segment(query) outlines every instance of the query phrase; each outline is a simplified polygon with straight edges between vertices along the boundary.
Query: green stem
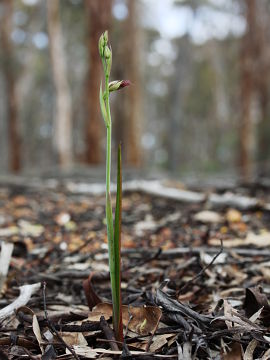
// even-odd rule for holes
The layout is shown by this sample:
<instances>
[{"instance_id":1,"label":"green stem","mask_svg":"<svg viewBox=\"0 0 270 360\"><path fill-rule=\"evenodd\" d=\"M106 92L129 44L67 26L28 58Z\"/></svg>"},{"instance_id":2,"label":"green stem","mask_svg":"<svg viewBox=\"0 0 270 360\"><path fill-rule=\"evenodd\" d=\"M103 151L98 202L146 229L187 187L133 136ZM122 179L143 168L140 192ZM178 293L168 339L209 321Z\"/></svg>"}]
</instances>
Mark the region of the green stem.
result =
<instances>
[{"instance_id":1,"label":"green stem","mask_svg":"<svg viewBox=\"0 0 270 360\"><path fill-rule=\"evenodd\" d=\"M114 242L114 235L113 220L111 199L110 190L111 166L111 120L109 100L109 77L106 73L105 82L105 102L107 117L107 137L106 170L106 209L107 231L108 240L109 258L109 264L111 280L112 295L113 305L115 304L115 296L116 298L115 289L115 265Z\"/></svg>"},{"instance_id":2,"label":"green stem","mask_svg":"<svg viewBox=\"0 0 270 360\"><path fill-rule=\"evenodd\" d=\"M113 225L112 205L111 205L110 184L111 162L111 126L107 127L107 145L106 166L106 213L107 227L108 243L110 255L110 269L112 264L111 258L113 237L114 236Z\"/></svg>"},{"instance_id":3,"label":"green stem","mask_svg":"<svg viewBox=\"0 0 270 360\"><path fill-rule=\"evenodd\" d=\"M112 205L110 192L111 170L111 149L112 127L109 98L110 93L109 86L109 80L111 65L111 51L107 45L106 34L105 32L100 39L99 44L99 48L105 74L105 88L103 92L101 83L100 92L100 101L101 111L106 125L107 135L106 160L106 210L107 232L108 241L109 259L110 277L111 283L113 310L113 325L117 341L123 341L122 311L121 302L121 260L120 256L121 236L121 210L122 198L121 175L121 150L119 147L118 156L117 199L116 203L115 228L114 227L113 220Z\"/></svg>"},{"instance_id":4,"label":"green stem","mask_svg":"<svg viewBox=\"0 0 270 360\"><path fill-rule=\"evenodd\" d=\"M109 246L110 246L110 242L113 241L113 226L112 209L110 195L110 190L111 168L111 117L110 113L109 96L109 76L110 75L106 74L105 79L105 103L108 123L107 124L107 144L106 163L106 215L107 219L108 237Z\"/></svg>"},{"instance_id":5,"label":"green stem","mask_svg":"<svg viewBox=\"0 0 270 360\"><path fill-rule=\"evenodd\" d=\"M109 78L108 74L106 74L105 79L105 103L107 118L107 144L106 165L106 196L108 197L110 194L110 188L111 168L111 117L110 113L109 96Z\"/></svg>"}]
</instances>

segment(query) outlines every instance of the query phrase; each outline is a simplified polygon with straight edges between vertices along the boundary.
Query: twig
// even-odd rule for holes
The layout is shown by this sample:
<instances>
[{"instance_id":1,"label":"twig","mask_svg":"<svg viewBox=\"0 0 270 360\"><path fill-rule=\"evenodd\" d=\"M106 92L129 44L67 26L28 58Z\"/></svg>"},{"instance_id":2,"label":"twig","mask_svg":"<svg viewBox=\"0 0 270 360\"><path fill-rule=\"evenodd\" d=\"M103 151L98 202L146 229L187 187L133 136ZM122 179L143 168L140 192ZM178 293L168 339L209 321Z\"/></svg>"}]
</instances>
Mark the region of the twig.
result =
<instances>
[{"instance_id":1,"label":"twig","mask_svg":"<svg viewBox=\"0 0 270 360\"><path fill-rule=\"evenodd\" d=\"M205 266L201 271L190 280L183 285L177 292L177 295L181 294L179 293L186 289L189 285L193 283L204 274L207 269L212 266L215 261L219 255L223 252L223 241L224 240L220 239L221 243L220 249L218 253L214 256L210 263Z\"/></svg>"},{"instance_id":2,"label":"twig","mask_svg":"<svg viewBox=\"0 0 270 360\"><path fill-rule=\"evenodd\" d=\"M102 330L107 339L108 340L110 341L110 345L112 350L115 351L119 351L119 348L116 341L114 334L112 330L109 326L107 322L104 317L105 316L101 316L100 321L100 327Z\"/></svg>"},{"instance_id":3,"label":"twig","mask_svg":"<svg viewBox=\"0 0 270 360\"><path fill-rule=\"evenodd\" d=\"M76 360L80 360L78 356L75 352L63 339L53 325L48 317L48 314L46 304L46 282L43 282L43 299L44 311L45 319L47 320L48 326L58 339L70 352Z\"/></svg>"},{"instance_id":4,"label":"twig","mask_svg":"<svg viewBox=\"0 0 270 360\"><path fill-rule=\"evenodd\" d=\"M29 359L33 360L37 360L40 358L36 356L34 356L30 353L31 352L26 349L28 348L22 348L28 356L29 358Z\"/></svg>"},{"instance_id":5,"label":"twig","mask_svg":"<svg viewBox=\"0 0 270 360\"><path fill-rule=\"evenodd\" d=\"M159 320L156 324L154 329L147 343L147 345L145 351L148 352L149 352L150 347L152 343L153 338L155 335L158 328L159 322Z\"/></svg>"},{"instance_id":6,"label":"twig","mask_svg":"<svg viewBox=\"0 0 270 360\"><path fill-rule=\"evenodd\" d=\"M210 254L216 253L219 249L218 247L210 246L203 246L201 247L186 247L176 248L165 250L160 254L159 259L162 260L170 260L182 257L185 254L192 255L196 255L202 252L206 252ZM270 249L262 249L240 248L236 248L230 247L232 248L224 248L222 252L227 254L234 253L243 256L257 256L270 257ZM132 255L138 255L142 254L149 253L149 249L145 248L135 249L126 248L122 248L121 252L123 256ZM108 258L104 253L104 259Z\"/></svg>"},{"instance_id":7,"label":"twig","mask_svg":"<svg viewBox=\"0 0 270 360\"><path fill-rule=\"evenodd\" d=\"M162 253L162 249L160 248L158 248L154 253L149 255L147 258L143 259L136 264L128 266L127 265L124 269L123 267L123 272L128 271L130 269L131 269L136 266L141 266L145 265L145 264L150 262L159 258Z\"/></svg>"},{"instance_id":8,"label":"twig","mask_svg":"<svg viewBox=\"0 0 270 360\"><path fill-rule=\"evenodd\" d=\"M81 250L88 246L93 240L93 237L91 237L85 241L84 242L83 244L78 247L74 250L68 253L65 253L61 254L59 258L58 257L58 261L64 259L66 257L70 257L75 255L81 252Z\"/></svg>"}]
</instances>

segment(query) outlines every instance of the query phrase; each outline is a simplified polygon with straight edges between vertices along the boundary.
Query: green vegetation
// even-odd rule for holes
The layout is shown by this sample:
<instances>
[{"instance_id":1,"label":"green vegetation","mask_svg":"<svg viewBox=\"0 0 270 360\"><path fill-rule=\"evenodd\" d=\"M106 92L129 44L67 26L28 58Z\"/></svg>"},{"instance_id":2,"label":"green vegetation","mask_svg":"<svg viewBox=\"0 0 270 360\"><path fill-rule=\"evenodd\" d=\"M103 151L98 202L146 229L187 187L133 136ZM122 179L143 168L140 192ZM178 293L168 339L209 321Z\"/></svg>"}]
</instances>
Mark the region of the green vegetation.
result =
<instances>
[{"instance_id":1,"label":"green vegetation","mask_svg":"<svg viewBox=\"0 0 270 360\"><path fill-rule=\"evenodd\" d=\"M108 35L107 31L101 35L99 42L99 51L104 71L105 83L105 88L103 90L101 81L100 90L100 106L107 132L106 166L106 210L107 232L109 252L109 263L112 295L113 313L113 323L116 339L122 342L123 336L121 292L121 216L122 190L121 151L121 145L119 145L118 154L117 188L116 206L115 213L115 222L113 227L113 217L110 191L111 165L111 151L112 123L111 119L109 98L110 92L118 90L130 84L129 81L125 80L109 82L112 62L112 51L108 44Z\"/></svg>"}]
</instances>

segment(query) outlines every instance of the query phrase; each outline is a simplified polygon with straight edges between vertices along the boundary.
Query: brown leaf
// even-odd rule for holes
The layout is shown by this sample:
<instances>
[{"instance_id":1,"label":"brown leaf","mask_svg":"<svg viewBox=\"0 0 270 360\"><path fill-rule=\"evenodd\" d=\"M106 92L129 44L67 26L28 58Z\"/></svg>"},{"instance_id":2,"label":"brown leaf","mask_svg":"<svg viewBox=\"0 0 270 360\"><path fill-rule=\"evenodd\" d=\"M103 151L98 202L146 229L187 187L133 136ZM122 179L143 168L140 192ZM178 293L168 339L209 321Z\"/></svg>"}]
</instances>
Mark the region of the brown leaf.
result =
<instances>
[{"instance_id":1,"label":"brown leaf","mask_svg":"<svg viewBox=\"0 0 270 360\"><path fill-rule=\"evenodd\" d=\"M85 320L88 321L99 321L101 316L104 316L105 320L109 320L112 316L112 305L108 303L98 303L89 314L87 319Z\"/></svg>"},{"instance_id":2,"label":"brown leaf","mask_svg":"<svg viewBox=\"0 0 270 360\"><path fill-rule=\"evenodd\" d=\"M102 302L102 301L96 293L92 285L92 279L94 275L94 272L92 272L87 279L83 281L83 286L84 290L88 305L90 310L92 310L93 307Z\"/></svg>"},{"instance_id":3,"label":"brown leaf","mask_svg":"<svg viewBox=\"0 0 270 360\"><path fill-rule=\"evenodd\" d=\"M222 359L225 360L241 360L243 359L242 354L242 348L240 344L238 343L234 343L231 348L231 351L227 353L222 355Z\"/></svg>"},{"instance_id":4,"label":"brown leaf","mask_svg":"<svg viewBox=\"0 0 270 360\"><path fill-rule=\"evenodd\" d=\"M34 334L37 340L42 354L44 354L44 349L42 343L42 338L40 329L36 314L28 307L26 306L22 306L16 311L19 312L23 312L32 316L32 326Z\"/></svg>"},{"instance_id":5,"label":"brown leaf","mask_svg":"<svg viewBox=\"0 0 270 360\"><path fill-rule=\"evenodd\" d=\"M71 346L78 345L83 346L87 346L88 344L85 338L82 333L78 332L61 332L61 336L67 345ZM70 353L69 351L68 353Z\"/></svg>"},{"instance_id":6,"label":"brown leaf","mask_svg":"<svg viewBox=\"0 0 270 360\"><path fill-rule=\"evenodd\" d=\"M164 334L160 335L155 335L152 340L152 342L149 348L149 350L152 354L153 353L160 349L165 345L168 344L168 339L170 339L174 338L174 342L176 339L176 338L175 334ZM134 347L142 350L146 350L148 343L150 337L148 338L146 338L145 341L135 342L136 343L131 343L133 348Z\"/></svg>"},{"instance_id":7,"label":"brown leaf","mask_svg":"<svg viewBox=\"0 0 270 360\"><path fill-rule=\"evenodd\" d=\"M148 306L136 307L123 305L122 310L123 308L123 323L126 327L128 324L128 329L137 333L141 335L146 335L153 332L160 320L162 313L159 307L152 306Z\"/></svg>"},{"instance_id":8,"label":"brown leaf","mask_svg":"<svg viewBox=\"0 0 270 360\"><path fill-rule=\"evenodd\" d=\"M141 335L147 335L153 332L158 324L161 317L162 313L159 307L149 306L136 307L132 306L123 305L122 307L123 323L126 327L128 324L128 329ZM94 307L92 312L89 315L88 320L96 321L100 319L101 316L104 316L106 320L112 316L112 304L106 303L100 303Z\"/></svg>"},{"instance_id":9,"label":"brown leaf","mask_svg":"<svg viewBox=\"0 0 270 360\"><path fill-rule=\"evenodd\" d=\"M264 325L267 326L270 324L270 306L266 295L258 288L247 288L244 302L243 306L245 310L247 316L250 317L258 311L263 307L262 313L261 314L262 320Z\"/></svg>"}]
</instances>

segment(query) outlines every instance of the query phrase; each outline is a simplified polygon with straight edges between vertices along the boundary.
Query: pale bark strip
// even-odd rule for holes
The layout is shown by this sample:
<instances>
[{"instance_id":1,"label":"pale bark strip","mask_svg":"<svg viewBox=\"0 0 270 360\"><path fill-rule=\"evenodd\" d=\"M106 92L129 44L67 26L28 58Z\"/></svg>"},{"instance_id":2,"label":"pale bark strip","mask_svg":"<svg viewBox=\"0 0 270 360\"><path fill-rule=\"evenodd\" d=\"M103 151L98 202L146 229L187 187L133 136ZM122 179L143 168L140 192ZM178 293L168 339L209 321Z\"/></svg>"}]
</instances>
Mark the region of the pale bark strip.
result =
<instances>
[{"instance_id":1,"label":"pale bark strip","mask_svg":"<svg viewBox=\"0 0 270 360\"><path fill-rule=\"evenodd\" d=\"M56 111L54 121L54 128L53 141L58 157L59 162L62 167L66 167L70 165L72 161L72 112L71 97L67 77L67 73L64 49L64 44L60 20L59 0L47 0L47 9L48 29L50 41L50 51L54 84L56 93Z\"/></svg>"},{"instance_id":2,"label":"pale bark strip","mask_svg":"<svg viewBox=\"0 0 270 360\"><path fill-rule=\"evenodd\" d=\"M14 313L18 308L27 304L34 293L35 294L41 287L41 283L36 283L34 284L21 286L19 289L20 289L20 294L18 298L13 302L7 306L0 310L0 321L2 321Z\"/></svg>"},{"instance_id":3,"label":"pale bark strip","mask_svg":"<svg viewBox=\"0 0 270 360\"><path fill-rule=\"evenodd\" d=\"M14 248L14 245L15 244L2 241L1 245L0 264L0 292L1 292L7 276L11 258L12 257L12 253Z\"/></svg>"}]
</instances>

